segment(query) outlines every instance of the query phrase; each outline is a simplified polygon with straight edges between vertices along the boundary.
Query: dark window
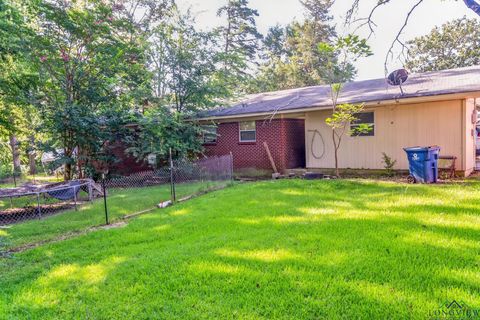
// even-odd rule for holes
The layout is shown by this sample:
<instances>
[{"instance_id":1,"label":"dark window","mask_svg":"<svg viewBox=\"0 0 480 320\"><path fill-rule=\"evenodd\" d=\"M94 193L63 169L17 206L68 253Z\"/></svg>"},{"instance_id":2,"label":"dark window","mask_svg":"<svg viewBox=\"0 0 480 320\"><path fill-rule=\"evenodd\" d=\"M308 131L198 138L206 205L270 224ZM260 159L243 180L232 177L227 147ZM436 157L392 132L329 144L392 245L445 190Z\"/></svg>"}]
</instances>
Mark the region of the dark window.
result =
<instances>
[{"instance_id":1,"label":"dark window","mask_svg":"<svg viewBox=\"0 0 480 320\"><path fill-rule=\"evenodd\" d=\"M216 143L217 141L217 127L215 126L204 126L202 127L203 131L203 143L205 144L209 144Z\"/></svg>"},{"instance_id":2,"label":"dark window","mask_svg":"<svg viewBox=\"0 0 480 320\"><path fill-rule=\"evenodd\" d=\"M352 122L350 126L352 133L353 136L374 136L375 134L375 129L374 112L363 112L355 115L356 120ZM367 132L365 132L365 128L369 128Z\"/></svg>"},{"instance_id":3,"label":"dark window","mask_svg":"<svg viewBox=\"0 0 480 320\"><path fill-rule=\"evenodd\" d=\"M240 141L241 142L256 142L256 125L255 121L249 121L245 122L240 122L239 125L240 135L239 133Z\"/></svg>"}]
</instances>

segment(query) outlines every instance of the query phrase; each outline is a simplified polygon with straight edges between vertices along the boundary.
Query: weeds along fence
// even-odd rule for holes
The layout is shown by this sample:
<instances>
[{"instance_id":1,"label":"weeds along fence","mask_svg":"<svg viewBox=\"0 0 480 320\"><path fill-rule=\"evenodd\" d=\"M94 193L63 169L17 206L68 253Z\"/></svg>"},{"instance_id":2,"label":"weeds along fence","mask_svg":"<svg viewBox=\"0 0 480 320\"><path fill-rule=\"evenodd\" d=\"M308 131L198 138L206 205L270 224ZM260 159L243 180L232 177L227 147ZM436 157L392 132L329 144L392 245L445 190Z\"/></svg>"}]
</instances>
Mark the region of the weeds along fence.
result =
<instances>
[{"instance_id":1,"label":"weeds along fence","mask_svg":"<svg viewBox=\"0 0 480 320\"><path fill-rule=\"evenodd\" d=\"M60 229L70 230L74 228L95 226L113 221L126 216L150 210L167 201L173 202L213 190L225 187L233 180L233 159L231 155L220 157L213 157L195 161L185 160L171 160L170 165L156 170L137 173L126 176L107 178L96 182L90 179L42 185L27 184L16 188L0 188L0 225L9 225L31 219L33 224L37 219L61 224Z\"/></svg>"}]
</instances>

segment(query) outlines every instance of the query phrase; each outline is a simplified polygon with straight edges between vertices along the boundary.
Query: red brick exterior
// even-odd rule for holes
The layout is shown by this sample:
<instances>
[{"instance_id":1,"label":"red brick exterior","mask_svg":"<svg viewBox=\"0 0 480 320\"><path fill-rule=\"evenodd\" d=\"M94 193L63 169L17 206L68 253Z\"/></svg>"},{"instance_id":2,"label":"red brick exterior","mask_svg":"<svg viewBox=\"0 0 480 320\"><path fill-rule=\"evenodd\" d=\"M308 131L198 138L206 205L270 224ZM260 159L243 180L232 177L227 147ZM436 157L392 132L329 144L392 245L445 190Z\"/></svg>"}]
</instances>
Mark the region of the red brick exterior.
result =
<instances>
[{"instance_id":1,"label":"red brick exterior","mask_svg":"<svg viewBox=\"0 0 480 320\"><path fill-rule=\"evenodd\" d=\"M106 170L112 175L118 175L127 176L135 173L152 170L153 168L146 163L146 161L139 161L132 155L127 152L125 144L120 140L112 143L108 143L105 148L105 152L111 157L111 162L107 163L100 161L95 161L93 164L98 173L104 172Z\"/></svg>"},{"instance_id":2,"label":"red brick exterior","mask_svg":"<svg viewBox=\"0 0 480 320\"><path fill-rule=\"evenodd\" d=\"M305 129L304 120L300 119L277 119L279 120L267 121L261 120L256 122L256 143L243 143L239 142L239 122L222 123L218 125L217 134L218 134L217 143L204 145L206 156L219 156L226 155L232 152L234 161L234 169L245 169L250 168L266 170L273 170L263 143L267 142L278 170L282 171L286 169L299 168L305 167Z\"/></svg>"},{"instance_id":3,"label":"red brick exterior","mask_svg":"<svg viewBox=\"0 0 480 320\"><path fill-rule=\"evenodd\" d=\"M115 158L114 163L110 165L109 170L111 173L119 175L128 175L140 172L152 170L152 166L151 168L146 161L139 161L131 154L127 153L125 145L120 141L119 141L110 146L110 152L113 156Z\"/></svg>"}]
</instances>

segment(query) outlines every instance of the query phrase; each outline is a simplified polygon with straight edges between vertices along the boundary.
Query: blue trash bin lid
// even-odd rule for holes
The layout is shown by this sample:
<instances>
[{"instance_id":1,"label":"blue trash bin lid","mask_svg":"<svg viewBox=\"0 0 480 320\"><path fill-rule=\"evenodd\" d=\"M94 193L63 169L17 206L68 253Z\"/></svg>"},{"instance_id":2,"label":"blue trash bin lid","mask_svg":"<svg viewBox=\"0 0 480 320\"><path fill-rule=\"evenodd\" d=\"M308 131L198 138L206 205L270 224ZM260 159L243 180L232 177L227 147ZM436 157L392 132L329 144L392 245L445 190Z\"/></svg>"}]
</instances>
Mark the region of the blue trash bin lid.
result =
<instances>
[{"instance_id":1,"label":"blue trash bin lid","mask_svg":"<svg viewBox=\"0 0 480 320\"><path fill-rule=\"evenodd\" d=\"M409 161L425 161L428 157L428 152L429 154L428 148L424 147L411 147L409 148L404 148L404 150L407 154Z\"/></svg>"},{"instance_id":2,"label":"blue trash bin lid","mask_svg":"<svg viewBox=\"0 0 480 320\"><path fill-rule=\"evenodd\" d=\"M428 148L430 147L422 147L416 146L418 147L412 147L404 148L404 151L408 152L406 153L413 152L424 152L428 151Z\"/></svg>"},{"instance_id":3,"label":"blue trash bin lid","mask_svg":"<svg viewBox=\"0 0 480 320\"><path fill-rule=\"evenodd\" d=\"M424 151L434 150L438 150L442 149L438 146L431 146L423 147L418 146L414 147L407 147L403 149L407 152L412 151Z\"/></svg>"},{"instance_id":4,"label":"blue trash bin lid","mask_svg":"<svg viewBox=\"0 0 480 320\"><path fill-rule=\"evenodd\" d=\"M404 151L407 153L409 160L418 161L426 161L437 160L440 152L440 147L438 146L430 146L426 147L414 147L404 148Z\"/></svg>"}]
</instances>

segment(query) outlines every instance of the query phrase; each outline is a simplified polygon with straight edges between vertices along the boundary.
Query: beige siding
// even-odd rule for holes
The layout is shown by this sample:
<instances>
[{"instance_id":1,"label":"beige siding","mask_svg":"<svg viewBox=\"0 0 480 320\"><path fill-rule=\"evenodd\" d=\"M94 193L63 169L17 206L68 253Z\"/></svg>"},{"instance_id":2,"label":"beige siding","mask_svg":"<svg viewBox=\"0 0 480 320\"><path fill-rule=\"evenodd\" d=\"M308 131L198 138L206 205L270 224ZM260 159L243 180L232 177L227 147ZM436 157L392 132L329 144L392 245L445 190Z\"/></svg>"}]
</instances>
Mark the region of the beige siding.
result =
<instances>
[{"instance_id":1,"label":"beige siding","mask_svg":"<svg viewBox=\"0 0 480 320\"><path fill-rule=\"evenodd\" d=\"M475 105L475 99L465 99L464 102L464 140L464 149L463 166L467 175L474 171L475 167L475 133L476 113L474 117Z\"/></svg>"},{"instance_id":2,"label":"beige siding","mask_svg":"<svg viewBox=\"0 0 480 320\"><path fill-rule=\"evenodd\" d=\"M472 166L472 143L465 141L466 110L472 107L465 104L465 100L448 101L401 105L382 106L367 110L375 112L375 135L371 137L345 137L339 152L340 168L369 169L383 169L382 158L382 151L397 160L396 169L408 169L408 163L403 147L437 145L441 147L441 154L458 156L460 170L465 170ZM325 119L330 115L331 111L306 112L306 126L307 168L334 168L334 157L331 130L325 123ZM316 129L322 137L317 134L313 142L312 141ZM324 142L325 148L323 147L322 138ZM466 161L467 156L470 160ZM466 152L466 148L470 149Z\"/></svg>"}]
</instances>

